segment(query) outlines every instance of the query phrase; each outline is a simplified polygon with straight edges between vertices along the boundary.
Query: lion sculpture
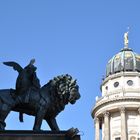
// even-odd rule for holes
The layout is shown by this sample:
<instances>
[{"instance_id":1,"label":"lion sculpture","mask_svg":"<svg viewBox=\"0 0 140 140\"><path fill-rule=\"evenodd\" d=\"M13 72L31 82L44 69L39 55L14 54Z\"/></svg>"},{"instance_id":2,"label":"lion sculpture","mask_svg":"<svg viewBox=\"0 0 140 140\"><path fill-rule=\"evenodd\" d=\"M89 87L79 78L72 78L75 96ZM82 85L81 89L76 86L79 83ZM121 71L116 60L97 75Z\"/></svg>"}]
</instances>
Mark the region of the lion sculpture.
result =
<instances>
[{"instance_id":1,"label":"lion sculpture","mask_svg":"<svg viewBox=\"0 0 140 140\"><path fill-rule=\"evenodd\" d=\"M27 92L29 93L21 96L20 95L21 102L19 102L19 96L17 96L16 91L17 90L11 89L1 89L0 92L0 130L4 130L6 125L5 120L8 115L11 111L15 111L20 113L19 117L22 122L23 113L30 115L35 116L35 120L33 128L33 130L39 131L43 120L46 120L51 130L59 131L59 129L58 125L56 121L56 117L65 107L68 103L74 104L80 97L79 91L79 87L77 84L76 80L73 80L72 76L71 76L67 74L65 75L58 76L49 81L47 84L40 88L37 93L37 91ZM26 97L30 101L25 103L26 99L25 101Z\"/></svg>"}]
</instances>

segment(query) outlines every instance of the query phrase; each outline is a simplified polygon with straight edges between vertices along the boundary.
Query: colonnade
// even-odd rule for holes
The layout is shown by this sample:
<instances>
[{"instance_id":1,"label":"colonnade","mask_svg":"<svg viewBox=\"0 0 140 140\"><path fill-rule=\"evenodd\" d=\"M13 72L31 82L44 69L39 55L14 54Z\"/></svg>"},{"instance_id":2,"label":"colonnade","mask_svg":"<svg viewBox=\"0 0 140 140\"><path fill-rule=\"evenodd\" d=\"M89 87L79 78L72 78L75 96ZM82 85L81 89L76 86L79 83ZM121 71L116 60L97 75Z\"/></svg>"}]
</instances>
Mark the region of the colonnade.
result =
<instances>
[{"instance_id":1,"label":"colonnade","mask_svg":"<svg viewBox=\"0 0 140 140\"><path fill-rule=\"evenodd\" d=\"M118 110L120 111L121 121L121 139L123 140L127 140L127 125L126 112L126 108L124 107L122 107ZM110 113L109 111L105 111L103 114L104 124L104 140L111 140L110 137ZM100 140L100 119L97 115L95 118L95 140Z\"/></svg>"}]
</instances>

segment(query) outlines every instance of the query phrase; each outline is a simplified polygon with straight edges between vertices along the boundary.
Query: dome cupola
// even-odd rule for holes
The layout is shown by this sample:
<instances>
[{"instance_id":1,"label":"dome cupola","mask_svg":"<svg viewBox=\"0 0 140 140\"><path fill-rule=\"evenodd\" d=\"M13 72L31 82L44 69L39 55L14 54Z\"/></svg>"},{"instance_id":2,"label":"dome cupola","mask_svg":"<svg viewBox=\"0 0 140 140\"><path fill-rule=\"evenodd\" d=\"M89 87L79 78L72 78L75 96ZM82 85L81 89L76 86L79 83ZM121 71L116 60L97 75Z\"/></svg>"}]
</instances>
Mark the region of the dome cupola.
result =
<instances>
[{"instance_id":1,"label":"dome cupola","mask_svg":"<svg viewBox=\"0 0 140 140\"><path fill-rule=\"evenodd\" d=\"M136 71L140 72L140 55L139 55L134 52L133 51L132 49L128 48L128 32L124 34L124 43L125 47L117 54L110 59L107 64L106 71L106 77L108 77L110 75L123 71Z\"/></svg>"}]
</instances>

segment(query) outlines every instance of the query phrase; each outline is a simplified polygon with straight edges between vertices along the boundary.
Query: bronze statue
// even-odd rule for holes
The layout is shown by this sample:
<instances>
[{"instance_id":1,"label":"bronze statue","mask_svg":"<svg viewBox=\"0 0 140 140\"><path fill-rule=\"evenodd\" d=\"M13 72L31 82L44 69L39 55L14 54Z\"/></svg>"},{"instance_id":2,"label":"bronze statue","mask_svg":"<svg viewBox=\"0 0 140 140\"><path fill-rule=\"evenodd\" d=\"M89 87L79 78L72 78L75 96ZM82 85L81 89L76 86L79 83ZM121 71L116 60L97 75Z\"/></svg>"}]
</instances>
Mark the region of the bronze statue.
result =
<instances>
[{"instance_id":1,"label":"bronze statue","mask_svg":"<svg viewBox=\"0 0 140 140\"><path fill-rule=\"evenodd\" d=\"M17 78L16 85L16 89L8 89L0 90L0 130L4 130L6 125L5 120L7 116L10 112L12 110L20 113L20 120L23 121L22 114L24 113L35 116L35 121L34 125L33 130L40 130L41 125L43 119L46 120L52 131L53 130L59 131L59 128L56 121L56 117L65 107L68 103L74 104L80 97L79 91L79 87L76 82L76 80L73 80L71 76L67 74L65 75L58 76L49 81L47 84L42 87L40 87L39 79L37 78L36 73L36 67L33 65L35 61L33 58L28 65L24 68L23 68L18 64L15 62L4 62L5 65L13 67L19 74Z\"/></svg>"},{"instance_id":2,"label":"bronze statue","mask_svg":"<svg viewBox=\"0 0 140 140\"><path fill-rule=\"evenodd\" d=\"M16 81L16 92L15 92L18 96L16 100L18 100L18 102L21 102L21 98L23 101L23 97L24 97L26 101L24 102L28 103L28 100L30 99L26 98L30 96L26 95L33 91L37 91L37 92L39 91L41 86L40 85L39 79L38 78L36 74L36 69L37 69L33 64L35 63L35 59L32 59L28 65L23 69L20 65L15 62L4 62L5 65L13 67L13 69L17 71L19 74Z\"/></svg>"}]
</instances>

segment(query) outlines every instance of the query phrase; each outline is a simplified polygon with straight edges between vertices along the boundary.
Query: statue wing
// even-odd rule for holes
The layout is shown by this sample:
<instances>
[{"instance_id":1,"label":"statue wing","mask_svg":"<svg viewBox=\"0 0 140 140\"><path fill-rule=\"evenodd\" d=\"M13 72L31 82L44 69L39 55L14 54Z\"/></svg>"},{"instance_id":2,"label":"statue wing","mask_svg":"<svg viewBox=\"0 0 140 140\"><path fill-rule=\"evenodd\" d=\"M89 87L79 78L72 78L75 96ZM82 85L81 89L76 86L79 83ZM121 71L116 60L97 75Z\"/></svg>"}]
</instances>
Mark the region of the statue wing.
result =
<instances>
[{"instance_id":1,"label":"statue wing","mask_svg":"<svg viewBox=\"0 0 140 140\"><path fill-rule=\"evenodd\" d=\"M13 69L19 72L20 73L23 69L18 63L11 61L9 62L3 62L3 64L8 66L13 67Z\"/></svg>"}]
</instances>

